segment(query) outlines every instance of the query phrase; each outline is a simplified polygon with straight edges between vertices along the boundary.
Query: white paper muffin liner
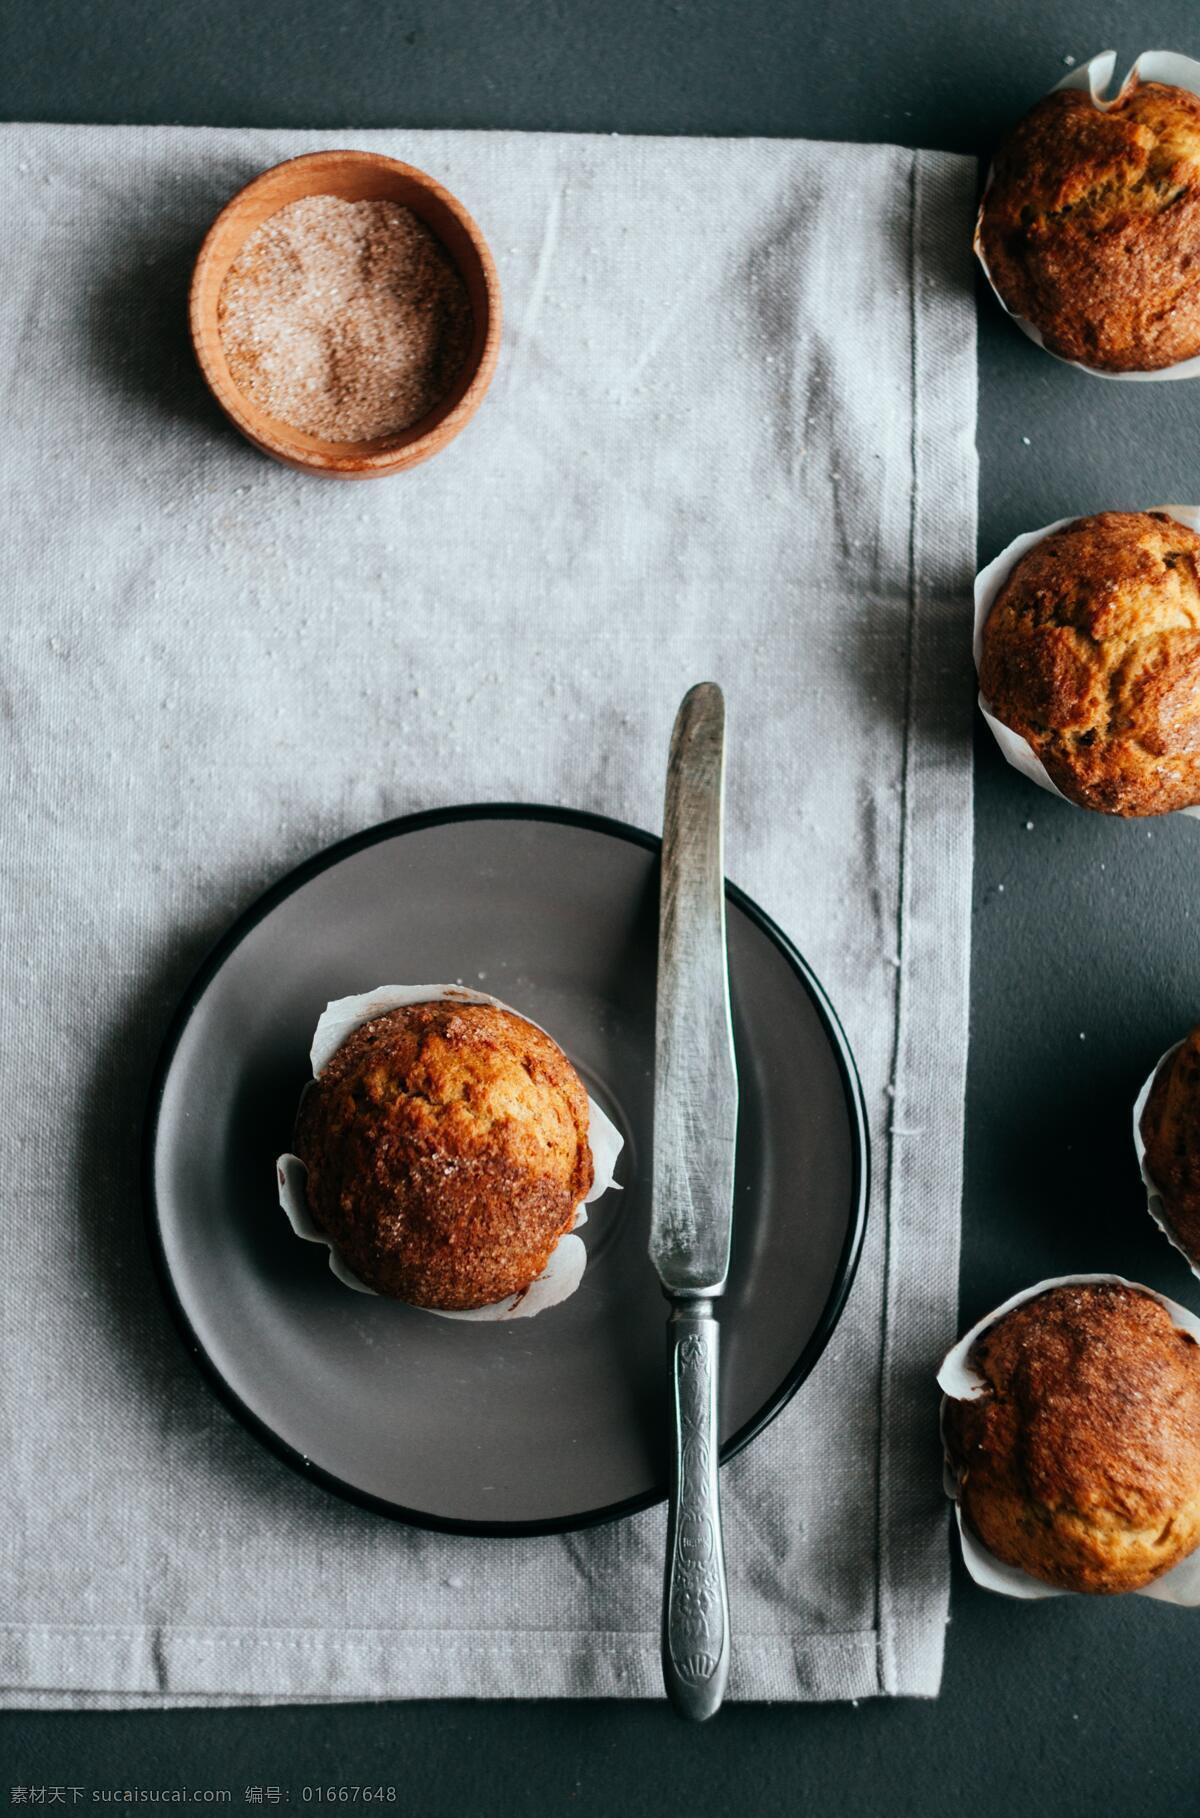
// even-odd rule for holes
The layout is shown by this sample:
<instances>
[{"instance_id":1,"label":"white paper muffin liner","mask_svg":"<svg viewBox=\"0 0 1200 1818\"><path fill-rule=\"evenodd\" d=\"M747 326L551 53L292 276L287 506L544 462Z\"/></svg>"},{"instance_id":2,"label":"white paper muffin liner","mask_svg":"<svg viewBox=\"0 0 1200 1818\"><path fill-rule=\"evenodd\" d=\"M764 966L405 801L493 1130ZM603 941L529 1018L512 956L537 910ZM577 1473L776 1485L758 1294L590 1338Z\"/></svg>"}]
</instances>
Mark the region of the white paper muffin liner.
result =
<instances>
[{"instance_id":1,"label":"white paper muffin liner","mask_svg":"<svg viewBox=\"0 0 1200 1818\"><path fill-rule=\"evenodd\" d=\"M973 654L977 677L981 666L984 628L993 605L1016 565L1029 551L1049 536L1087 514L1076 514L1017 537L976 575L974 586ZM1068 800L1053 782L1043 763L1026 739L997 719L981 690L978 696L979 708L1006 760L1027 778L1060 800ZM1164 513L1200 534L1200 505L1157 505L1142 509ZM1189 807L1176 812L1192 817L1200 817L1200 807Z\"/></svg>"},{"instance_id":2,"label":"white paper muffin liner","mask_svg":"<svg viewBox=\"0 0 1200 1818\"><path fill-rule=\"evenodd\" d=\"M1116 66L1116 51L1105 51L1088 59L1055 85L1053 91L1072 89L1089 92L1094 105L1101 111L1109 111L1136 82L1159 82L1184 89L1200 97L1200 62L1175 52L1144 51L1131 66L1115 96L1105 100ZM1031 340L1057 360L1099 378L1137 382L1187 379L1200 376L1200 356L1196 356L1156 370L1109 371L1064 358L1046 347L1042 334L1033 324L1009 308L992 278L982 247L983 212L994 171L989 170L974 234L974 250L995 296L1010 317Z\"/></svg>"},{"instance_id":3,"label":"white paper muffin liner","mask_svg":"<svg viewBox=\"0 0 1200 1818\"><path fill-rule=\"evenodd\" d=\"M1014 1308L1055 1287L1110 1282L1130 1287L1150 1295L1166 1308L1178 1326L1200 1341L1200 1318L1166 1296L1115 1274L1082 1274L1044 1280L1016 1294L978 1322L948 1352L936 1376L943 1395L942 1407L943 1429L947 1401L976 1399L986 1390L983 1380L968 1367L967 1359L976 1338ZM964 1521L958 1499L958 1480L947 1451L944 1447L943 1483L947 1495L954 1503L963 1560L973 1580L982 1587L1010 1597L1028 1600L1087 1594L1059 1590L1013 1566L1004 1563L991 1554ZM1163 1575L1132 1594L1189 1607L1200 1605L1200 1548Z\"/></svg>"},{"instance_id":4,"label":"white paper muffin liner","mask_svg":"<svg viewBox=\"0 0 1200 1818\"><path fill-rule=\"evenodd\" d=\"M1162 1233L1183 1258L1192 1274L1200 1280L1200 1268L1177 1236L1172 1226L1162 1194L1151 1175L1147 1164L1146 1149L1141 1132L1141 1119L1156 1077L1165 1063L1183 1045L1181 1041L1174 1044L1160 1057L1140 1090L1133 1109L1133 1140L1141 1178L1145 1187L1149 1214Z\"/></svg>"},{"instance_id":5,"label":"white paper muffin liner","mask_svg":"<svg viewBox=\"0 0 1200 1818\"><path fill-rule=\"evenodd\" d=\"M584 1208L616 1184L613 1175L624 1140L601 1106L589 1095L589 1143L593 1159L593 1185L576 1211L572 1231L559 1237L541 1274L525 1290L498 1303L466 1310L419 1309L449 1319L482 1322L530 1317L567 1299L577 1288L586 1268L587 1252L583 1241L574 1234L588 1219ZM353 1031L389 1011L410 1004L444 1000L483 1004L523 1015L494 996L452 983L418 986L386 986L328 1003L318 1022L309 1054L314 1080ZM297 1237L326 1247L331 1272L347 1287L366 1295L377 1293L358 1278L312 1216L307 1200L305 1166L298 1156L287 1152L276 1160L279 1201Z\"/></svg>"}]
</instances>

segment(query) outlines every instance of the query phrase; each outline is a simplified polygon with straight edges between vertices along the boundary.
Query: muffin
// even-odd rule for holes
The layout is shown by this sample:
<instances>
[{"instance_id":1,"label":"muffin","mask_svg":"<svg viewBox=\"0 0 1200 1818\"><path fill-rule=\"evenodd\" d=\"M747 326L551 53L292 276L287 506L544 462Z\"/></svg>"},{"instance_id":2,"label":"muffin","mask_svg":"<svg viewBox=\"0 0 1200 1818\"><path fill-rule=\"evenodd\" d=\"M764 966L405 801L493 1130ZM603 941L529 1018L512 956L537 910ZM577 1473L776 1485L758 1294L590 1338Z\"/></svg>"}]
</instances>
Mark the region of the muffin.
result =
<instances>
[{"instance_id":1,"label":"muffin","mask_svg":"<svg viewBox=\"0 0 1200 1818\"><path fill-rule=\"evenodd\" d=\"M1055 1286L1013 1308L977 1337L966 1361L986 1387L977 1399L948 1401L942 1425L964 1519L991 1555L1058 1589L1090 1593L1135 1591L1168 1571L1200 1544L1200 1345L1175 1325L1167 1308L1147 1292L1113 1281Z\"/></svg>"},{"instance_id":2,"label":"muffin","mask_svg":"<svg viewBox=\"0 0 1200 1818\"><path fill-rule=\"evenodd\" d=\"M1140 1131L1145 1150L1144 1164L1162 1200L1164 1215L1178 1244L1193 1264L1200 1268L1200 1026L1195 1027L1181 1045L1163 1060L1156 1074L1140 1120Z\"/></svg>"},{"instance_id":3,"label":"muffin","mask_svg":"<svg viewBox=\"0 0 1200 1818\"><path fill-rule=\"evenodd\" d=\"M439 1312L486 1307L525 1291L542 1272L560 1236L569 1230L593 1180L588 1096L577 1074L551 1038L514 1012L488 1004L439 1000L407 1004L361 1025L339 1046L304 1096L297 1120L294 1149L307 1170L307 1198L312 1217L362 1283L379 1293Z\"/></svg>"},{"instance_id":4,"label":"muffin","mask_svg":"<svg viewBox=\"0 0 1200 1818\"><path fill-rule=\"evenodd\" d=\"M993 284L1008 309L1038 329L1047 348L1064 358L1111 372L1158 370L1200 354L1200 99L1184 89L1153 82L1133 82L1107 110L1079 90L1058 90L1047 96L1022 120L998 154L981 212L978 241Z\"/></svg>"},{"instance_id":5,"label":"muffin","mask_svg":"<svg viewBox=\"0 0 1200 1818\"><path fill-rule=\"evenodd\" d=\"M1044 538L1018 561L993 603L982 633L980 688L990 713L1026 740L1062 794L1082 806L1123 817L1161 814L1200 803L1200 535L1163 512L1106 512L1074 521Z\"/></svg>"}]
</instances>

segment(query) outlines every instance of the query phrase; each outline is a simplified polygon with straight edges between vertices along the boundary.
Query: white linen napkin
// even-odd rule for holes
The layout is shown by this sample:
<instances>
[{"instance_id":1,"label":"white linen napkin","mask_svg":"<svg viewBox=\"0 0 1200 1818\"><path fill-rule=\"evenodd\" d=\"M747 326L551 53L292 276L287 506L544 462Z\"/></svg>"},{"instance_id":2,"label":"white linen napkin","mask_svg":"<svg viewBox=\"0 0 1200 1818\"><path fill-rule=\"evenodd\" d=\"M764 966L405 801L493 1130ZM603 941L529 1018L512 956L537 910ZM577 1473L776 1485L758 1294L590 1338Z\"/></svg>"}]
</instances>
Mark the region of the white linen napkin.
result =
<instances>
[{"instance_id":1,"label":"white linen napkin","mask_svg":"<svg viewBox=\"0 0 1200 1818\"><path fill-rule=\"evenodd\" d=\"M347 134L13 126L0 129L0 187L7 237L0 504L6 619L0 979L6 1079L0 1109L5 1264L0 1280L0 1703L123 1706L421 1696L657 1696L662 1511L566 1538L488 1542L408 1530L306 1485L254 1442L202 1384L174 1331L152 1275L138 1207L139 1116L167 1015L208 943L266 884L330 840L404 811L482 798L564 803L656 827L670 717L690 682L720 680L737 740L729 806L728 870L796 940L833 996L861 1068L874 1137L874 1189L867 1247L847 1311L816 1372L784 1413L723 1475L735 1640L733 1698L826 1699L938 1690L949 1575L932 1372L954 1332L967 1011L975 370L969 241L975 169L967 159L879 146L393 131ZM188 265L208 221L237 185L279 158L338 143L380 150L432 170L475 212L497 255L507 308L501 369L484 409L450 450L409 475L349 487L294 474L255 454L220 419L190 362L183 316Z\"/></svg>"}]
</instances>

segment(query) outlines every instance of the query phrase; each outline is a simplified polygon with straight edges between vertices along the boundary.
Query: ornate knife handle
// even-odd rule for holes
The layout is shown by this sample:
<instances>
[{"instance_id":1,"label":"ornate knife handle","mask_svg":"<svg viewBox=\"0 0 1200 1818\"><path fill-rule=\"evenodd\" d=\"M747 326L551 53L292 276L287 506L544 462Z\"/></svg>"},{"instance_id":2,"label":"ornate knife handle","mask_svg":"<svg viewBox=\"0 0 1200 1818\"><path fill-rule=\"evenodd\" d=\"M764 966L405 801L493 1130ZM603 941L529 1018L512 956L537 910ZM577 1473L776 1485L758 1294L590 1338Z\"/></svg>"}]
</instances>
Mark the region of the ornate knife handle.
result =
<instances>
[{"instance_id":1,"label":"ornate knife handle","mask_svg":"<svg viewBox=\"0 0 1200 1818\"><path fill-rule=\"evenodd\" d=\"M663 1673L667 1693L680 1715L702 1722L721 1706L727 1676L730 1650L727 1596L719 1504L717 1406L719 1328L709 1299L675 1302L668 1327L673 1383L674 1423L674 1464L669 1503L667 1556L663 1619Z\"/></svg>"}]
</instances>

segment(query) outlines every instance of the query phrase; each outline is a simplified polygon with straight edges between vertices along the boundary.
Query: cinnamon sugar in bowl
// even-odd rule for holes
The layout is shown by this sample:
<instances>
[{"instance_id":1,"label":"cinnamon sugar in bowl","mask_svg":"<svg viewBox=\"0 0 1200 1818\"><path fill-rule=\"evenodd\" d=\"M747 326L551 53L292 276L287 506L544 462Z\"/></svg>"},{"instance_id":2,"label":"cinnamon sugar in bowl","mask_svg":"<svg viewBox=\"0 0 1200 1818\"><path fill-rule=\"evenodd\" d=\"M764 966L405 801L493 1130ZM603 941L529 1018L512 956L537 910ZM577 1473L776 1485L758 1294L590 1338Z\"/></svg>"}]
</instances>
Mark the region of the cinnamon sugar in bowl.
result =
<instances>
[{"instance_id":1,"label":"cinnamon sugar in bowl","mask_svg":"<svg viewBox=\"0 0 1200 1818\"><path fill-rule=\"evenodd\" d=\"M495 263L480 230L456 198L423 171L378 154L343 150L306 154L265 171L234 196L211 225L195 264L189 302L190 335L201 371L218 404L238 429L265 454L303 471L346 479L404 471L439 451L466 425L488 389L499 349L501 306Z\"/></svg>"}]
</instances>

